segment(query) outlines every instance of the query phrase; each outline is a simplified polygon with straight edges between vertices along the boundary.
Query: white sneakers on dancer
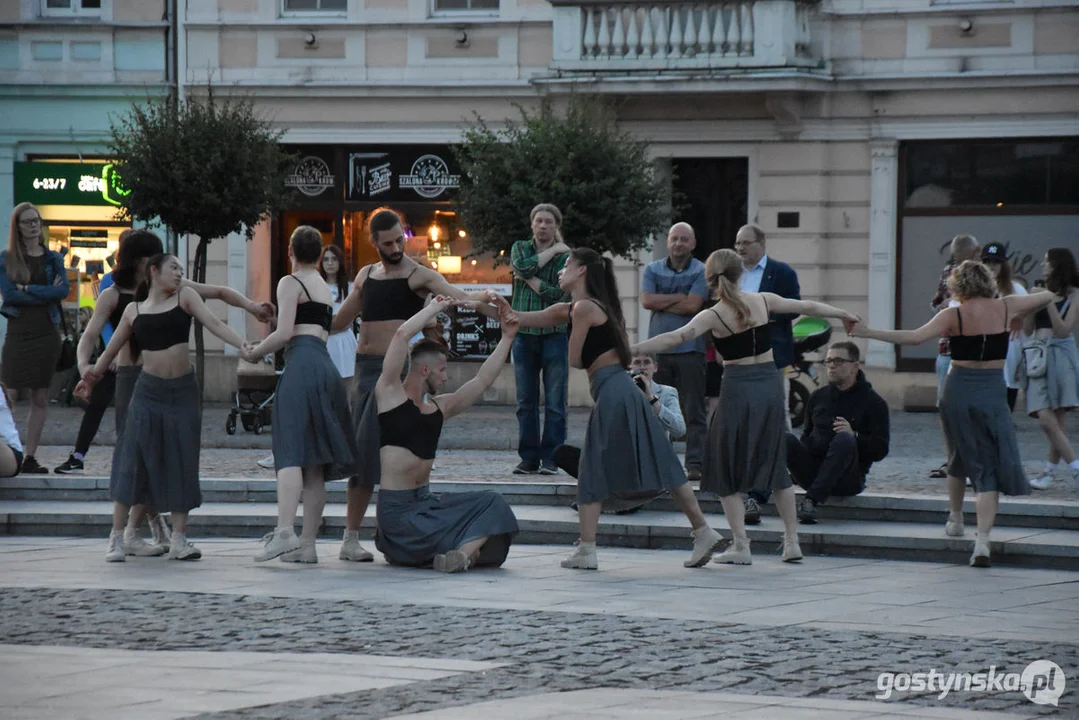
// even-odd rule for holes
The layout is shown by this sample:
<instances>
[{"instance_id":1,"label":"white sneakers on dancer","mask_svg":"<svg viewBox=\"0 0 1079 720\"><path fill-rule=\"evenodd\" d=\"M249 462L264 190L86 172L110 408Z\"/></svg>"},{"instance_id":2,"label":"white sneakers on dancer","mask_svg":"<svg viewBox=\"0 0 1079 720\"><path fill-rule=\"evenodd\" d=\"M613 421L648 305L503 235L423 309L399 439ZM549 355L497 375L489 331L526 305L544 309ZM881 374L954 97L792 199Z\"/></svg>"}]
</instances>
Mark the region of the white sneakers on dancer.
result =
<instances>
[{"instance_id":1,"label":"white sneakers on dancer","mask_svg":"<svg viewBox=\"0 0 1079 720\"><path fill-rule=\"evenodd\" d=\"M991 562L989 540L988 534L984 536L980 534L978 534L970 561L970 567L987 568L991 566Z\"/></svg>"},{"instance_id":2,"label":"white sneakers on dancer","mask_svg":"<svg viewBox=\"0 0 1079 720\"><path fill-rule=\"evenodd\" d=\"M573 553L561 561L561 567L567 569L598 570L598 562L595 542L586 543L579 541Z\"/></svg>"},{"instance_id":3,"label":"white sneakers on dancer","mask_svg":"<svg viewBox=\"0 0 1079 720\"><path fill-rule=\"evenodd\" d=\"M948 518L945 525L945 534L952 537L962 537L965 533L964 517L962 511L950 511Z\"/></svg>"},{"instance_id":4,"label":"white sneakers on dancer","mask_svg":"<svg viewBox=\"0 0 1079 720\"><path fill-rule=\"evenodd\" d=\"M469 557L463 552L459 550L452 550L447 553L435 555L433 559L433 568L437 571L447 573L455 573L464 572L468 570L470 563Z\"/></svg>"},{"instance_id":5,"label":"white sneakers on dancer","mask_svg":"<svg viewBox=\"0 0 1079 720\"><path fill-rule=\"evenodd\" d=\"M125 562L126 556L124 545L124 534L122 531L112 530L110 534L108 551L105 557L106 562Z\"/></svg>"},{"instance_id":6,"label":"white sneakers on dancer","mask_svg":"<svg viewBox=\"0 0 1079 720\"><path fill-rule=\"evenodd\" d=\"M263 537L264 548L253 557L256 562L264 562L301 549L303 544L292 528L278 528Z\"/></svg>"},{"instance_id":7,"label":"white sneakers on dancer","mask_svg":"<svg viewBox=\"0 0 1079 720\"><path fill-rule=\"evenodd\" d=\"M1047 463L1039 475L1030 481L1030 485L1033 489L1040 490L1046 490L1053 484L1055 477L1056 466ZM1079 489L1079 460L1075 460L1066 467L1072 474L1071 484L1073 489Z\"/></svg>"},{"instance_id":8,"label":"white sneakers on dancer","mask_svg":"<svg viewBox=\"0 0 1079 720\"><path fill-rule=\"evenodd\" d=\"M310 564L317 564L318 560L315 543L308 543L304 542L299 549L283 554L279 557L282 562Z\"/></svg>"},{"instance_id":9,"label":"white sneakers on dancer","mask_svg":"<svg viewBox=\"0 0 1079 720\"><path fill-rule=\"evenodd\" d=\"M739 537L736 536L729 547L721 554L713 558L714 563L725 564L752 565L752 558L750 548L750 541L747 536Z\"/></svg>"},{"instance_id":10,"label":"white sneakers on dancer","mask_svg":"<svg viewBox=\"0 0 1079 720\"><path fill-rule=\"evenodd\" d=\"M136 528L128 526L124 531L123 536L124 553L129 556L144 557L156 557L164 554L168 552L168 547L164 547L156 543L152 544L145 541L139 534Z\"/></svg>"},{"instance_id":11,"label":"white sneakers on dancer","mask_svg":"<svg viewBox=\"0 0 1079 720\"><path fill-rule=\"evenodd\" d=\"M152 536L152 544L160 546L167 552L170 550L171 533L165 518L163 515L157 515L149 522Z\"/></svg>"},{"instance_id":12,"label":"white sneakers on dancer","mask_svg":"<svg viewBox=\"0 0 1079 720\"><path fill-rule=\"evenodd\" d=\"M722 536L709 526L705 525L697 529L692 530L691 534L694 539L692 557L683 563L685 568L697 568L706 565L712 558L714 552L723 541Z\"/></svg>"},{"instance_id":13,"label":"white sneakers on dancer","mask_svg":"<svg viewBox=\"0 0 1079 720\"><path fill-rule=\"evenodd\" d=\"M256 463L260 468L273 470L275 469L274 456L272 453L266 457L259 459Z\"/></svg>"},{"instance_id":14,"label":"white sneakers on dancer","mask_svg":"<svg viewBox=\"0 0 1079 720\"><path fill-rule=\"evenodd\" d=\"M368 551L360 544L359 537L359 531L350 531L346 529L344 532L343 543L339 555L339 559L348 561L361 562L373 562L373 557L372 553Z\"/></svg>"},{"instance_id":15,"label":"white sneakers on dancer","mask_svg":"<svg viewBox=\"0 0 1079 720\"><path fill-rule=\"evenodd\" d=\"M187 540L186 535L176 532L172 536L168 558L174 560L197 560L201 558L201 551L195 546Z\"/></svg>"},{"instance_id":16,"label":"white sneakers on dancer","mask_svg":"<svg viewBox=\"0 0 1079 720\"><path fill-rule=\"evenodd\" d=\"M802 561L803 557L797 534L791 535L785 533L783 542L781 558L783 562L793 563Z\"/></svg>"}]
</instances>

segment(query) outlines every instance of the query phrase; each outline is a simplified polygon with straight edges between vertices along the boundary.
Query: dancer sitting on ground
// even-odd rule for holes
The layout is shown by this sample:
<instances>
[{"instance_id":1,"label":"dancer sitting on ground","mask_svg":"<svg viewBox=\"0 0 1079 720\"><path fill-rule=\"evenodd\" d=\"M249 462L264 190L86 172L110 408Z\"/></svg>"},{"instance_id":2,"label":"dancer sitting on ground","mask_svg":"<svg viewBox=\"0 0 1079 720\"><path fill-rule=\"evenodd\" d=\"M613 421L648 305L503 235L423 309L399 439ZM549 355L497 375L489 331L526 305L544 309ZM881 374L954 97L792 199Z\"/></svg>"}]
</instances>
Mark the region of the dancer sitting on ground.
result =
<instances>
[{"instance_id":1,"label":"dancer sitting on ground","mask_svg":"<svg viewBox=\"0 0 1079 720\"><path fill-rule=\"evenodd\" d=\"M559 276L559 286L573 297L573 303L559 303L537 312L517 313L522 326L541 327L569 324L569 365L587 370L595 406L591 411L581 456L577 500L579 505L580 539L575 551L561 562L563 568L597 569L596 535L603 502L609 498L631 499L650 498L668 489L692 526L693 552L684 567L700 567L706 564L723 538L707 524L685 472L659 418L626 371L631 359L612 261L589 248L575 248Z\"/></svg>"},{"instance_id":2,"label":"dancer sitting on ground","mask_svg":"<svg viewBox=\"0 0 1079 720\"><path fill-rule=\"evenodd\" d=\"M333 315L332 292L316 267L322 250L321 233L311 226L299 226L292 234L288 251L293 272L280 280L277 291L279 309L276 330L243 357L253 363L286 345L284 370L278 381L272 412L273 454L277 475L278 523L276 530L266 536L264 549L255 556L256 561L266 561L279 556L286 562L317 563L315 544L326 500L325 482L349 477L355 472L356 450L344 383L328 351L327 340ZM303 528L300 538L294 532L295 518L302 494L304 509Z\"/></svg>"},{"instance_id":3,"label":"dancer sitting on ground","mask_svg":"<svg viewBox=\"0 0 1079 720\"><path fill-rule=\"evenodd\" d=\"M630 374L664 427L670 437L680 437L686 434L686 424L681 410L678 389L654 381L653 376L659 366L657 356L644 354L633 356L630 365ZM578 446L561 445L556 447L553 456L555 464L570 476L576 479L579 473L581 450ZM603 502L602 513L629 514L635 512L654 498L647 498L625 500L612 497ZM572 503L571 508L577 511L577 503Z\"/></svg>"},{"instance_id":4,"label":"dancer sitting on ground","mask_svg":"<svg viewBox=\"0 0 1079 720\"><path fill-rule=\"evenodd\" d=\"M951 511L945 527L947 535L959 537L965 533L962 506L966 478L970 478L977 494L977 536L970 562L973 567L990 567L990 532L994 524L1000 491L1007 495L1029 495L1031 490L1021 463L1015 429L1007 403L1007 394L1002 371L1008 350L1010 323L1016 318L1044 307L1053 300L1054 294L1043 291L1026 296L1012 295L999 299L996 283L990 271L980 262L964 261L953 272L948 285L960 305L941 311L918 330L880 330L867 328L861 322L848 325L850 335L897 344L915 345L945 334L950 335L951 363L940 404L941 419L948 451L948 486Z\"/></svg>"},{"instance_id":5,"label":"dancer sitting on ground","mask_svg":"<svg viewBox=\"0 0 1079 720\"><path fill-rule=\"evenodd\" d=\"M829 347L825 361L829 384L815 391L809 400L801 439L789 432L787 436L787 462L793 481L807 492L798 505L798 519L805 524L816 524L816 507L823 504L831 497L845 497L859 494L864 490L866 477L872 463L884 459L889 452L890 422L888 405L873 389L860 368L860 350L851 341L835 342Z\"/></svg>"},{"instance_id":6,"label":"dancer sitting on ground","mask_svg":"<svg viewBox=\"0 0 1079 720\"><path fill-rule=\"evenodd\" d=\"M6 388L0 383L0 477L13 477L19 474L23 459L23 447L13 415L10 408L8 393Z\"/></svg>"},{"instance_id":7,"label":"dancer sitting on ground","mask_svg":"<svg viewBox=\"0 0 1079 720\"><path fill-rule=\"evenodd\" d=\"M786 440L788 419L783 380L773 361L769 313L800 314L850 320L858 319L852 313L818 302L787 299L771 293L741 292L739 282L744 266L741 256L726 248L712 253L707 259L705 274L715 305L697 315L686 327L651 338L632 347L633 353L660 352L708 333L725 365L718 406L710 415L701 489L719 494L733 537L733 545L714 560L720 563L751 565L750 543L745 531L743 495L751 490L763 493L774 492L776 505L785 526L782 560L786 562L800 562L802 555L798 541L794 491L787 465Z\"/></svg>"},{"instance_id":8,"label":"dancer sitting on ground","mask_svg":"<svg viewBox=\"0 0 1079 720\"><path fill-rule=\"evenodd\" d=\"M398 327L390 342L375 389L380 433L381 483L377 501L376 546L390 564L426 567L433 565L436 570L449 573L465 571L474 566L502 566L519 525L508 503L495 491L432 494L428 485L443 422L471 407L495 381L506 362L518 327L512 312L501 313L502 339L474 377L453 393L437 395L447 380L448 350L443 344L424 339L414 345L409 358L408 342L431 319L451 305L454 299L440 296ZM409 359L407 376L400 377Z\"/></svg>"},{"instance_id":9,"label":"dancer sitting on ground","mask_svg":"<svg viewBox=\"0 0 1079 720\"><path fill-rule=\"evenodd\" d=\"M160 253L149 260L150 282L142 285L134 301L128 305L104 353L82 378L83 392L89 392L104 375L123 347L131 341L133 357L142 359L143 369L136 382L126 417L122 444L115 453L110 484L115 497L113 524L106 561L119 562L125 561L124 531L131 505L152 503L159 511L172 513L173 529L169 553L170 560L198 560L202 553L185 537L189 511L200 505L199 462L201 439L201 393L190 360L189 338L192 316L223 341L244 351L245 341L210 312L196 290L183 285L183 269L177 257Z\"/></svg>"}]
</instances>

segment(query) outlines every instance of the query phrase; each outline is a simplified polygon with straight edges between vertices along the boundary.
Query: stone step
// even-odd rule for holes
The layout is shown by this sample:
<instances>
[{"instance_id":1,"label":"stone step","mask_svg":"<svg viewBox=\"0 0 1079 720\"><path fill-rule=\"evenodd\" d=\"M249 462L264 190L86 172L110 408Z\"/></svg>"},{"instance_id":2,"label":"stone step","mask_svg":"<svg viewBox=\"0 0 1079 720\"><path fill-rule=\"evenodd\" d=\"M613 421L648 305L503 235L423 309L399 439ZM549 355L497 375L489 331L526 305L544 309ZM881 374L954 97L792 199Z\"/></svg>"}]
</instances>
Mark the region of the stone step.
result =
<instances>
[{"instance_id":1,"label":"stone step","mask_svg":"<svg viewBox=\"0 0 1079 720\"><path fill-rule=\"evenodd\" d=\"M833 555L962 563L967 563L973 544L973 526L964 539L945 536L941 523L909 523L849 520L833 520L816 525L800 527L801 546L806 555ZM9 534L89 537L103 546L111 523L111 503L104 501L0 501L0 529ZM993 530L992 551L995 563L1002 564L1079 570L1079 531L1001 527ZM691 545L688 523L679 512L644 511L630 516L601 516L597 542L602 546L690 549ZM252 553L256 548L255 540L276 525L276 505L267 502L224 503L208 502L192 513L189 532L192 537L252 537ZM568 546L579 536L576 514L563 507L517 504L514 508L522 529L517 541L526 544L560 544ZM759 561L771 562L782 538L782 526L777 517L765 517L760 525L748 529ZM327 538L340 537L344 524L344 506L328 505L321 534ZM364 532L369 538L374 522L374 508L369 509ZM713 516L710 521L721 528L725 523Z\"/></svg>"},{"instance_id":2,"label":"stone step","mask_svg":"<svg viewBox=\"0 0 1079 720\"><path fill-rule=\"evenodd\" d=\"M943 524L947 517L948 505L945 497L889 494L866 492L852 498L837 498L818 508L818 516L822 522L841 520ZM108 477L47 475L25 475L0 479L0 501L108 501ZM1079 531L1079 502L1043 499L1036 495L1025 498L1001 498L996 525L1001 526ZM544 482L432 482L432 489L437 492L462 492L485 489L499 492L513 505L567 507L576 499L576 483L553 480ZM276 503L276 482L270 478L202 478L201 485L204 501L212 503ZM699 502L705 513L722 514L722 509L717 498L709 493L698 493ZM338 481L327 484L329 503L344 503L346 482ZM647 505L649 511L674 512L678 509L669 497L662 497ZM963 506L969 521L973 523L974 497L970 493ZM775 505L767 504L762 509L762 515L776 517Z\"/></svg>"}]
</instances>

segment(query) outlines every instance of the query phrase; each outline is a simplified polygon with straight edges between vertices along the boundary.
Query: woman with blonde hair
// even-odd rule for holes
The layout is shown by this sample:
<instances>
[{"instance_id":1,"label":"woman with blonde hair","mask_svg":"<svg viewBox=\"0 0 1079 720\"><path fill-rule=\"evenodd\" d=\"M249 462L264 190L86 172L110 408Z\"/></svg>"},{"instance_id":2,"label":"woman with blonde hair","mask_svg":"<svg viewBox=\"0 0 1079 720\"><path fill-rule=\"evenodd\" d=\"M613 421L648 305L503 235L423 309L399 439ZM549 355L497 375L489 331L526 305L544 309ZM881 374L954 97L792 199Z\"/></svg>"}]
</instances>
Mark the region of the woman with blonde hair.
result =
<instances>
[{"instance_id":1,"label":"woman with blonde hair","mask_svg":"<svg viewBox=\"0 0 1079 720\"><path fill-rule=\"evenodd\" d=\"M977 495L977 535L970 563L974 567L990 567L990 532L994 523L1000 495L1030 495L1030 487L1021 463L1014 425L1008 408L1003 369L1008 351L1011 321L1045 306L1054 298L1051 292L1040 292L1025 296L1014 295L998 298L998 287L992 272L981 263L967 260L954 270L947 284L960 305L943 310L917 330L872 330L859 322L848 325L850 335L896 344L915 345L947 334L950 338L952 363L945 382L939 408L948 452L947 478L951 511L944 530L949 536L958 537L964 534L962 507L966 478L970 479Z\"/></svg>"},{"instance_id":2,"label":"woman with blonde hair","mask_svg":"<svg viewBox=\"0 0 1079 720\"><path fill-rule=\"evenodd\" d=\"M8 248L0 253L0 291L3 301L0 311L8 320L7 332L0 360L2 367L2 381L10 390L27 389L31 390L31 404L21 473L49 473L35 458L46 417L49 389L61 352L62 301L69 294L69 284L61 255L47 248L47 236L40 213L33 204L25 202L17 205L11 215Z\"/></svg>"},{"instance_id":3,"label":"woman with blonde hair","mask_svg":"<svg viewBox=\"0 0 1079 720\"><path fill-rule=\"evenodd\" d=\"M772 293L741 292L738 283L744 267L742 258L731 249L715 250L705 262L705 277L716 305L697 314L686 326L632 346L633 354L661 352L709 333L718 355L723 358L724 369L718 404L710 414L700 489L718 494L733 535L732 546L713 560L718 563L751 565L750 542L745 532L743 496L751 490L775 494L775 502L785 528L782 559L786 562L800 562L802 555L798 540L794 491L786 460L787 412L782 378L773 361L769 317L771 313L801 314L855 321L857 316L824 303L783 298Z\"/></svg>"}]
</instances>

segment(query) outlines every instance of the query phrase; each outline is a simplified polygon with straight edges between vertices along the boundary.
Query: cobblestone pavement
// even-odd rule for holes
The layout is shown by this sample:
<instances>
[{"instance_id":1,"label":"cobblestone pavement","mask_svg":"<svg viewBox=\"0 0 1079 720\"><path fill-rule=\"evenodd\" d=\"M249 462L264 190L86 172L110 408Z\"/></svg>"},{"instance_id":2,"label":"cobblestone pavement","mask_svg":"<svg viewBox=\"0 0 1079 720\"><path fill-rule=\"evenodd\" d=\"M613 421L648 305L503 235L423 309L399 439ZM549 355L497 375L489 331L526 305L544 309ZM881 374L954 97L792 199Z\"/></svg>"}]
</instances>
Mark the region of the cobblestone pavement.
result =
<instances>
[{"instance_id":1,"label":"cobblestone pavement","mask_svg":"<svg viewBox=\"0 0 1079 720\"><path fill-rule=\"evenodd\" d=\"M50 584L38 568L57 570L90 561L83 547L26 539L0 547L9 554L0 591L0 643L134 649L346 653L437 658L505 663L504 668L381 690L339 694L207 715L216 718L376 718L530 694L601 687L701 691L872 700L882 671L1017 672L1036 659L1053 659L1073 683L1079 668L1079 646L1074 625L1052 642L978 635L980 619L953 617L946 633L894 631L893 617L941 618L941 610L930 605L970 588L973 607L994 606L987 587L999 586L1002 608L1027 597L1018 622L1027 624L1051 617L1049 607L1072 607L1079 593L1074 574L1001 568L975 575L968 568L860 561L822 561L807 569L765 562L728 574L729 568L683 571L674 561L679 554L660 551L610 551L603 573L568 573L553 566L552 549L514 549L507 569L447 578L428 571L373 566L344 568L333 559L313 568L257 567L244 557L250 544L207 543L214 550L197 565L146 559L108 567L95 558L101 582L88 589L69 587L73 575L60 575ZM879 614L877 629L837 630L806 624L738 624L724 620L724 601L742 577L761 608L787 603L788 620L803 607L778 593L803 593L789 581L796 578L807 584L807 602L838 590L821 586L827 576L844 585L842 593L857 596L878 587L893 587L895 607ZM557 611L570 585L592 584L596 592L645 597L667 580L715 607L680 619L660 604L653 613L597 609L591 612ZM912 694L897 700L905 708L1007 710L1032 716L1079 717L1075 689L1067 691L1059 707L1031 705L1021 692ZM665 580L634 571L657 558L664 562ZM489 587L489 607L468 607L468 596L481 597ZM283 596L266 596L266 583L277 583ZM248 581L263 578L247 590L226 584ZM234 562L220 548L239 548ZM521 583L517 600L505 585ZM905 597L905 582L922 595ZM217 574L219 586L210 587L204 579ZM21 565L9 559L22 552Z\"/></svg>"}]
</instances>

